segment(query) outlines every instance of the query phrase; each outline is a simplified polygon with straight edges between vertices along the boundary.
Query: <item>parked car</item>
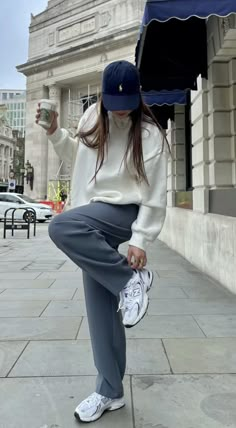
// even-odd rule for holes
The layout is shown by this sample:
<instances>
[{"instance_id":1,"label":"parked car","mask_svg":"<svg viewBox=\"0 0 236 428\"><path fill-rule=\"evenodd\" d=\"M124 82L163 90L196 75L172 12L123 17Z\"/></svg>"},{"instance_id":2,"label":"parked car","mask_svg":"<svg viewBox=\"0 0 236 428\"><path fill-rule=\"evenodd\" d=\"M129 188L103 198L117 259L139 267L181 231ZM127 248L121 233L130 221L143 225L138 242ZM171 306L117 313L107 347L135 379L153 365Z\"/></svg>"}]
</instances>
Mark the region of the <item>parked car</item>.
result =
<instances>
[{"instance_id":1,"label":"parked car","mask_svg":"<svg viewBox=\"0 0 236 428\"><path fill-rule=\"evenodd\" d=\"M53 211L51 207L47 205L42 203L38 203L33 199L25 195L15 193L7 192L2 192L0 195L0 220L3 220L5 211L9 208L33 208L36 213L36 220L41 223L45 222L47 220L51 219L53 215ZM34 220L35 213L31 211L32 212L20 210L15 210L15 219L22 219L28 222L29 218L32 223ZM7 215L8 218L11 218L12 214L12 211L9 211Z\"/></svg>"}]
</instances>

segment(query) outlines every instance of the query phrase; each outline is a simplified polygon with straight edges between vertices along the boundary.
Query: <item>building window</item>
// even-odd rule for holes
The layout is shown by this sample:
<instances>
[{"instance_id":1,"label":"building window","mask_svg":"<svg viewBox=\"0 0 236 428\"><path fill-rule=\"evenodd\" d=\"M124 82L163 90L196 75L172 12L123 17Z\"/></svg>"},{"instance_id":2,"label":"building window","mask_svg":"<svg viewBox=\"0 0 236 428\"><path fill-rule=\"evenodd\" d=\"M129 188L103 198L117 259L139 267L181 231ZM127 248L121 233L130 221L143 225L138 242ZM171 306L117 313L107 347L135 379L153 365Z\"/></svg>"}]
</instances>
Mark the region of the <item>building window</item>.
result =
<instances>
[{"instance_id":1,"label":"building window","mask_svg":"<svg viewBox=\"0 0 236 428\"><path fill-rule=\"evenodd\" d=\"M2 93L2 100L7 100L7 93Z\"/></svg>"},{"instance_id":2,"label":"building window","mask_svg":"<svg viewBox=\"0 0 236 428\"><path fill-rule=\"evenodd\" d=\"M13 99L14 93L9 93L9 99Z\"/></svg>"}]
</instances>

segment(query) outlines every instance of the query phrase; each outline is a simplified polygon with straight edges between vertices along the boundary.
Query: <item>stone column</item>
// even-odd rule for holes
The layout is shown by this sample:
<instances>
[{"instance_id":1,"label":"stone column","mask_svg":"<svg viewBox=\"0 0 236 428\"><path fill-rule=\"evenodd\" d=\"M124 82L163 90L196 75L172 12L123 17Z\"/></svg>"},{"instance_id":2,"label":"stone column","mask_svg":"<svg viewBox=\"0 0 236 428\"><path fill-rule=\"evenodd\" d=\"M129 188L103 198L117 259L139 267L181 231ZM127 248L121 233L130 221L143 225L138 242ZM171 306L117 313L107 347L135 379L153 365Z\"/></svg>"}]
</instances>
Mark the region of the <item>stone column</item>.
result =
<instances>
[{"instance_id":1,"label":"stone column","mask_svg":"<svg viewBox=\"0 0 236 428\"><path fill-rule=\"evenodd\" d=\"M43 199L47 192L47 163L48 141L45 130L41 127L35 124L35 117L38 101L43 98L47 98L47 92L45 87L41 86L34 88L29 77L27 79L27 91L26 114L26 126L25 149L25 164L28 159L34 169L34 180L33 189L32 191L29 184L24 179L24 193L32 198Z\"/></svg>"},{"instance_id":2,"label":"stone column","mask_svg":"<svg viewBox=\"0 0 236 428\"><path fill-rule=\"evenodd\" d=\"M208 95L209 111L209 185L211 189L228 188L233 186L232 168L232 164L235 157L232 148L232 143L234 142L235 132L235 110L233 105L230 106L229 96L231 89L229 79L229 63L213 63L209 66L209 97ZM231 67L232 73L234 66L232 62Z\"/></svg>"},{"instance_id":3,"label":"stone column","mask_svg":"<svg viewBox=\"0 0 236 428\"><path fill-rule=\"evenodd\" d=\"M192 146L193 144L192 153L193 177L193 211L197 211L203 213L207 213L209 209L209 192L208 188L209 184L208 157L208 102L207 93L208 95L207 81L199 78L198 87L198 91L191 94L192 108Z\"/></svg>"},{"instance_id":4,"label":"stone column","mask_svg":"<svg viewBox=\"0 0 236 428\"><path fill-rule=\"evenodd\" d=\"M231 141L232 166L232 184L235 188L236 186L236 59L232 59L229 65L229 73L230 89L229 98L231 113L231 130L232 134Z\"/></svg>"},{"instance_id":5,"label":"stone column","mask_svg":"<svg viewBox=\"0 0 236 428\"><path fill-rule=\"evenodd\" d=\"M175 191L186 191L186 178L185 155L185 142L186 144L185 137L185 106L175 106L175 121L174 138L174 142L172 152L173 157L174 161L174 185Z\"/></svg>"},{"instance_id":6,"label":"stone column","mask_svg":"<svg viewBox=\"0 0 236 428\"><path fill-rule=\"evenodd\" d=\"M185 106L175 106L175 118L174 122L169 122L169 127L167 131L167 136L169 143L171 147L171 156L168 163L168 167L167 206L170 207L175 207L175 197L177 191L186 191L186 179L185 156L185 143L186 145L185 136Z\"/></svg>"},{"instance_id":7,"label":"stone column","mask_svg":"<svg viewBox=\"0 0 236 428\"><path fill-rule=\"evenodd\" d=\"M60 165L60 160L53 148L51 141L48 144L48 175L47 173L48 180L55 180L59 178L57 176ZM60 125L61 102L61 88L56 85L53 85L49 87L49 99L56 102L57 104L57 110L59 115L58 120L59 127Z\"/></svg>"},{"instance_id":8,"label":"stone column","mask_svg":"<svg viewBox=\"0 0 236 428\"><path fill-rule=\"evenodd\" d=\"M175 205L175 197L174 176L174 161L173 156L174 155L170 156L168 162L167 183L167 206L170 207L174 207ZM168 123L168 127L166 135L168 141L171 149L171 154L173 150L174 140L174 122L170 121Z\"/></svg>"}]
</instances>

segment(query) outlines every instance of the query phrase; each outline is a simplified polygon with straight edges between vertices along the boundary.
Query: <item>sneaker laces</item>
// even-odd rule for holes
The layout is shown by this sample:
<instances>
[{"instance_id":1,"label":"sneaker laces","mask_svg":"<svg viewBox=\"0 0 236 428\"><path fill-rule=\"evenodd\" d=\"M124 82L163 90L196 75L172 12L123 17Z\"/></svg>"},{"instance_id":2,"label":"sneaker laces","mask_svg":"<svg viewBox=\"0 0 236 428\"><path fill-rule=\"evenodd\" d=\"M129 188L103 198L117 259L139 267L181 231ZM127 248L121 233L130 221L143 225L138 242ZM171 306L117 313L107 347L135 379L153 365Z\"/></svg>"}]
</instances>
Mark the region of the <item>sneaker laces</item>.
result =
<instances>
[{"instance_id":1,"label":"sneaker laces","mask_svg":"<svg viewBox=\"0 0 236 428\"><path fill-rule=\"evenodd\" d=\"M124 288L121 293L121 298L119 303L117 312L121 311L119 310L131 309L131 308L133 305L133 284L134 286L137 282L137 272L136 270L136 275L130 279L128 283ZM124 292L124 296L123 298L123 294ZM125 296L125 301L124 299Z\"/></svg>"},{"instance_id":2,"label":"sneaker laces","mask_svg":"<svg viewBox=\"0 0 236 428\"><path fill-rule=\"evenodd\" d=\"M89 396L85 401L86 403L90 405L90 404L93 405L97 406L98 404L101 400L102 396L95 392Z\"/></svg>"}]
</instances>

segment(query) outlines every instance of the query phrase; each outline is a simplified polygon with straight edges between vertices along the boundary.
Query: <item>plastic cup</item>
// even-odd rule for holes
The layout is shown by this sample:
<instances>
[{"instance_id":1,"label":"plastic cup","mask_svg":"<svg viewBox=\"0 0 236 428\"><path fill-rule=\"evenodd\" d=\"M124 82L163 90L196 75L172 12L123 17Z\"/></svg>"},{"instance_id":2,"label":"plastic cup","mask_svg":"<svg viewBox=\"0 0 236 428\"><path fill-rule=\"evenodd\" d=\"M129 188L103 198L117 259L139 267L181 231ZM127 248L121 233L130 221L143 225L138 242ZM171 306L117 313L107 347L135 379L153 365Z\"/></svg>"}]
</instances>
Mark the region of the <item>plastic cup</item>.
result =
<instances>
[{"instance_id":1,"label":"plastic cup","mask_svg":"<svg viewBox=\"0 0 236 428\"><path fill-rule=\"evenodd\" d=\"M57 108L57 103L48 99L43 99L39 101L40 105L40 117L38 123L38 125L42 126L44 129L48 129L50 128L54 117L54 113L56 112Z\"/></svg>"}]
</instances>

